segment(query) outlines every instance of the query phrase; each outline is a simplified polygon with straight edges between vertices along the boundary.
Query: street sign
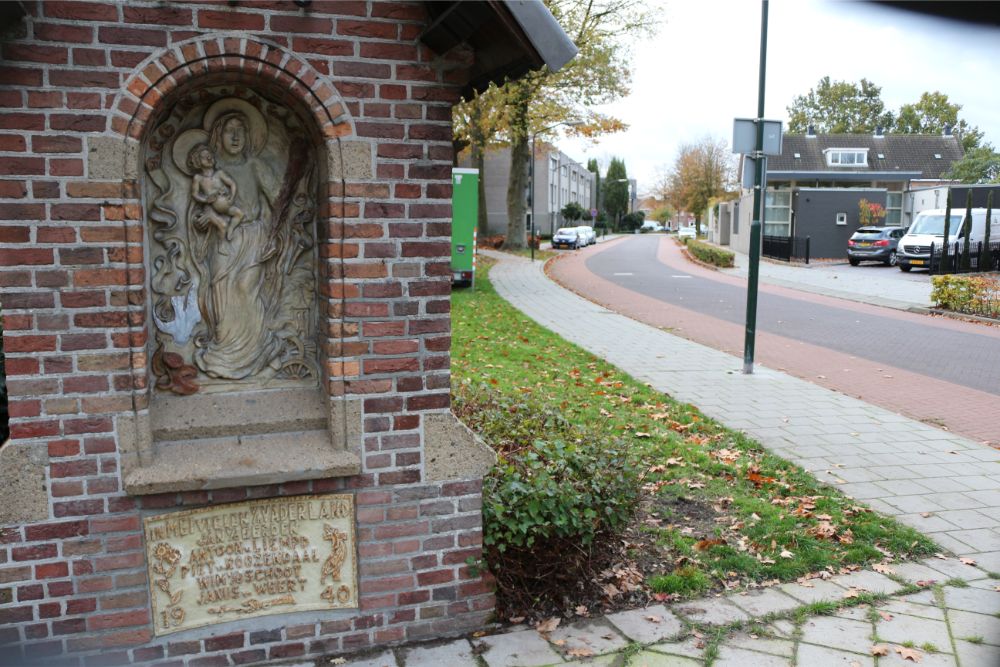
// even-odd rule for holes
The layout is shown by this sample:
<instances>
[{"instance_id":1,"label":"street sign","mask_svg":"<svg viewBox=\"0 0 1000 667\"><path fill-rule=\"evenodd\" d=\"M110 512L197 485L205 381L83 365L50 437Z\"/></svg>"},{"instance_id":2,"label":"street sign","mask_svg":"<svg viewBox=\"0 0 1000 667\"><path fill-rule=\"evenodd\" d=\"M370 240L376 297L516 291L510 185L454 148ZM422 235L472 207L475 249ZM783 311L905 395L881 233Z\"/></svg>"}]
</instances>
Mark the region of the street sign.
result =
<instances>
[{"instance_id":1,"label":"street sign","mask_svg":"<svg viewBox=\"0 0 1000 667\"><path fill-rule=\"evenodd\" d=\"M590 211L591 217L592 219L596 219L598 214L598 212L596 208L592 208Z\"/></svg>"},{"instance_id":2,"label":"street sign","mask_svg":"<svg viewBox=\"0 0 1000 667\"><path fill-rule=\"evenodd\" d=\"M734 121L732 153L749 154L756 151L757 120L736 118ZM764 126L763 154L768 155L780 155L782 147L782 121L761 120Z\"/></svg>"}]
</instances>

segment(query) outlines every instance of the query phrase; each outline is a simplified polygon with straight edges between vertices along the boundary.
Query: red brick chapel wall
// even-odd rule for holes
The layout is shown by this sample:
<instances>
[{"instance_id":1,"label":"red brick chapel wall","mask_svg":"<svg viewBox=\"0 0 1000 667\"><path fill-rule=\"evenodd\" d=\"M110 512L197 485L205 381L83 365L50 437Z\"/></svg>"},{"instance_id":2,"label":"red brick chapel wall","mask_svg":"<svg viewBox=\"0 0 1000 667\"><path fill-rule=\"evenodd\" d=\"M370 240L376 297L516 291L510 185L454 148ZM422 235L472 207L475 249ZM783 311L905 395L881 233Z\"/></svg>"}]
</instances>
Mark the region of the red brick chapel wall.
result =
<instances>
[{"instance_id":1,"label":"red brick chapel wall","mask_svg":"<svg viewBox=\"0 0 1000 667\"><path fill-rule=\"evenodd\" d=\"M493 608L489 587L464 564L479 553L481 485L478 481L428 482L422 459L422 417L449 409L451 113L467 63L438 58L415 41L427 21L419 2L314 2L305 10L288 1L238 3L25 2L29 15L3 33L0 67L0 283L11 412L11 447L36 445L44 452L47 519L0 528L0 657L73 655L71 662L225 665L349 650L458 632L481 625ZM233 489L132 496L123 491L115 420L142 405L148 382L144 223L137 181L94 178L87 154L97 138L143 138L147 123L173 92L203 76L254 87L267 96L279 89L310 116L326 139L371 142L373 177L329 183L329 214L319 256L327 263L321 290L330 319L327 379L363 400L362 473L356 476ZM334 491L356 493L361 609L292 624L280 615L154 639L140 518L158 512L246 499Z\"/></svg>"}]
</instances>

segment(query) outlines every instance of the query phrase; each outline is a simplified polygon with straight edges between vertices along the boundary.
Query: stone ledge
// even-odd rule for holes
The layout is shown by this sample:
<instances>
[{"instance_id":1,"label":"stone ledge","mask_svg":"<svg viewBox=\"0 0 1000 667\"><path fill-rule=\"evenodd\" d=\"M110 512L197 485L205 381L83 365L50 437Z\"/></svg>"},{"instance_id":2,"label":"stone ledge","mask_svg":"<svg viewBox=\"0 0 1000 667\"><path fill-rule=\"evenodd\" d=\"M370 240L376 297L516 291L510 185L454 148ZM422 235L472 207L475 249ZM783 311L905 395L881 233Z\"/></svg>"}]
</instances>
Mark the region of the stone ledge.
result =
<instances>
[{"instance_id":1,"label":"stone ledge","mask_svg":"<svg viewBox=\"0 0 1000 667\"><path fill-rule=\"evenodd\" d=\"M127 471L124 475L125 490L131 494L142 495L158 493L216 489L355 475L361 472L360 458L353 452L331 448L329 431L325 430L273 433L248 436L190 440L157 443L154 459L150 464Z\"/></svg>"}]
</instances>

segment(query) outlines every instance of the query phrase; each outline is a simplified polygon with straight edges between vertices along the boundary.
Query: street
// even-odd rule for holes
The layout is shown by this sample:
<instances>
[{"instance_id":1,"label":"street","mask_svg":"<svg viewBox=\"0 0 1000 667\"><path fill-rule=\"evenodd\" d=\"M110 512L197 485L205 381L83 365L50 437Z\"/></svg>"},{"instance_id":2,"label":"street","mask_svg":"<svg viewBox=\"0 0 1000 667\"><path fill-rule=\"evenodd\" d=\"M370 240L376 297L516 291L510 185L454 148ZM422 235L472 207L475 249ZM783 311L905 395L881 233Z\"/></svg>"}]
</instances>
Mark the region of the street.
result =
<instances>
[{"instance_id":1,"label":"street","mask_svg":"<svg viewBox=\"0 0 1000 667\"><path fill-rule=\"evenodd\" d=\"M1000 330L984 325L909 313L761 283L756 358L762 364L972 438L996 444L1000 438L1000 411L996 411L1000 389ZM558 260L550 270L551 275L569 288L613 310L742 358L746 290L744 278L704 268L687 260L671 238L659 236L632 236Z\"/></svg>"}]
</instances>

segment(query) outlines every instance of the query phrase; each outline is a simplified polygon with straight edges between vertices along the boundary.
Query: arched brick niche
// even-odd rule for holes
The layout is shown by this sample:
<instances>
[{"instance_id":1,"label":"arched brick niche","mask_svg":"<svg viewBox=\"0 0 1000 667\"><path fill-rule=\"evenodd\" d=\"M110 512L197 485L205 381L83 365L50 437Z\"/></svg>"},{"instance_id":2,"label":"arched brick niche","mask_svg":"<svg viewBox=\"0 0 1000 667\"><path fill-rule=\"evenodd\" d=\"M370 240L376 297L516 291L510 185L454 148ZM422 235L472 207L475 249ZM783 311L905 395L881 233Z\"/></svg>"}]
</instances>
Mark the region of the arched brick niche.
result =
<instances>
[{"instance_id":1,"label":"arched brick niche","mask_svg":"<svg viewBox=\"0 0 1000 667\"><path fill-rule=\"evenodd\" d=\"M353 134L350 118L333 85L301 60L272 45L242 38L217 37L186 42L145 62L121 91L110 126L122 138L108 141L108 160L121 160L123 226L129 243L127 276L134 412L118 420L124 487L137 494L229 487L356 474L360 472L361 402L347 398L343 380L352 366L344 354L342 262L345 166L359 177L371 176L371 164L364 165L365 144L345 157L344 138ZM224 150L227 127L234 127L242 144L230 155Z\"/></svg>"}]
</instances>

